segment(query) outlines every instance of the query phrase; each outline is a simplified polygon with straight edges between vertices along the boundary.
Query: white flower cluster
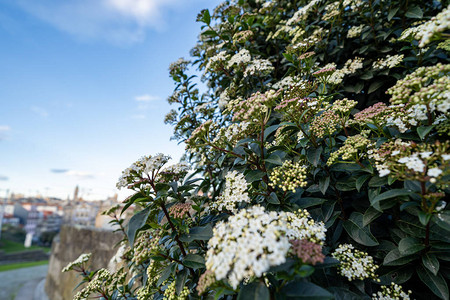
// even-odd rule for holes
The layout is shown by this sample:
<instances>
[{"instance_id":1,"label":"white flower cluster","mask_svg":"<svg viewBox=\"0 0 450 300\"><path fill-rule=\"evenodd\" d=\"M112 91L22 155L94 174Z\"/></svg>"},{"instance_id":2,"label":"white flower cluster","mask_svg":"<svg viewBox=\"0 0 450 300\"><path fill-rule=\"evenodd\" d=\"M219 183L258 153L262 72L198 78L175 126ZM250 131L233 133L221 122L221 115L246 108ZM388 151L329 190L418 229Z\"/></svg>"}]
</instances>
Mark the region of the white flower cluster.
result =
<instances>
[{"instance_id":1,"label":"white flower cluster","mask_svg":"<svg viewBox=\"0 0 450 300\"><path fill-rule=\"evenodd\" d=\"M250 123L245 121L244 121L237 123L233 123L229 126L225 127L222 127L217 135L214 139L212 143L217 144L220 146L225 146L222 144L231 144L233 147L236 146L237 142L242 139L246 137L246 132L247 134Z\"/></svg>"},{"instance_id":2,"label":"white flower cluster","mask_svg":"<svg viewBox=\"0 0 450 300\"><path fill-rule=\"evenodd\" d=\"M382 290L372 296L372 300L410 300L410 294L412 293L411 291L405 292L402 290L402 286L398 285L393 282L392 281L391 286L381 286Z\"/></svg>"},{"instance_id":3,"label":"white flower cluster","mask_svg":"<svg viewBox=\"0 0 450 300\"><path fill-rule=\"evenodd\" d=\"M85 287L79 292L74 296L74 300L78 300L87 299L89 298L91 294L96 294L107 287L113 280L113 278L111 274L108 270L104 269L99 269L96 273L90 282L89 282L87 286Z\"/></svg>"},{"instance_id":4,"label":"white flower cluster","mask_svg":"<svg viewBox=\"0 0 450 300\"><path fill-rule=\"evenodd\" d=\"M436 34L443 32L446 30L450 29L450 5L436 16L432 18L432 19L425 23L420 26L420 31L416 35L417 38L420 38L419 45L421 48L425 46L430 42L432 37Z\"/></svg>"},{"instance_id":5,"label":"white flower cluster","mask_svg":"<svg viewBox=\"0 0 450 300\"><path fill-rule=\"evenodd\" d=\"M213 237L209 240L206 258L206 267L214 273L217 280L227 279L232 287L236 288L241 281L252 276L259 277L272 266L280 265L286 261L286 256L291 246L289 239L306 239L323 242L326 230L323 223L315 223L304 210L298 214L279 212L266 212L264 208L259 206L254 206L248 209L242 210L237 214L229 218L227 222L219 222L215 227Z\"/></svg>"},{"instance_id":6,"label":"white flower cluster","mask_svg":"<svg viewBox=\"0 0 450 300\"><path fill-rule=\"evenodd\" d=\"M229 54L224 50L209 58L208 61L207 65L205 67L205 71L212 70L219 64L224 64L229 58Z\"/></svg>"},{"instance_id":7,"label":"white flower cluster","mask_svg":"<svg viewBox=\"0 0 450 300\"><path fill-rule=\"evenodd\" d=\"M345 76L356 72L356 70L361 69L363 66L363 59L358 57L353 58L355 59L350 59L345 63L343 68L341 69L336 69L327 80L328 83L333 84L340 84ZM336 64L332 63L328 64L321 68L324 69L331 69L336 68Z\"/></svg>"},{"instance_id":8,"label":"white flower cluster","mask_svg":"<svg viewBox=\"0 0 450 300\"><path fill-rule=\"evenodd\" d=\"M413 39L419 41L419 47L421 48L425 47L429 43L430 43L433 37L450 28L450 5L437 15L426 22L420 25L415 27L411 27L404 30L398 40L403 41Z\"/></svg>"},{"instance_id":9,"label":"white flower cluster","mask_svg":"<svg viewBox=\"0 0 450 300\"><path fill-rule=\"evenodd\" d=\"M244 73L244 77L255 75L261 75L265 76L271 73L274 69L274 68L269 60L263 59L255 59L250 62L250 63L246 68Z\"/></svg>"},{"instance_id":10,"label":"white flower cluster","mask_svg":"<svg viewBox=\"0 0 450 300\"><path fill-rule=\"evenodd\" d=\"M403 61L404 55L402 54L400 55L387 55L386 58L382 59L378 59L377 61L373 63L372 67L375 69L379 69L380 70L388 68L392 68L398 65Z\"/></svg>"},{"instance_id":11,"label":"white flower cluster","mask_svg":"<svg viewBox=\"0 0 450 300\"><path fill-rule=\"evenodd\" d=\"M74 267L79 267L81 266L90 259L91 255L91 253L86 253L88 254L81 254L75 261L71 262L65 267L62 270L62 272L67 272L71 270L73 270Z\"/></svg>"},{"instance_id":12,"label":"white flower cluster","mask_svg":"<svg viewBox=\"0 0 450 300\"><path fill-rule=\"evenodd\" d=\"M228 173L225 177L225 188L223 193L218 197L218 201L212 204L211 207L220 211L228 210L235 213L237 210L236 206L240 203L244 202L249 203L250 201L247 190L247 182L245 179L243 174L234 170Z\"/></svg>"},{"instance_id":13,"label":"white flower cluster","mask_svg":"<svg viewBox=\"0 0 450 300\"><path fill-rule=\"evenodd\" d=\"M343 5L344 8L346 8L348 7L353 11L357 9L366 4L366 2L362 0L344 0L342 5Z\"/></svg>"},{"instance_id":14,"label":"white flower cluster","mask_svg":"<svg viewBox=\"0 0 450 300\"><path fill-rule=\"evenodd\" d=\"M307 18L309 11L316 5L322 1L320 0L312 0L306 5L301 8L287 21L286 25L290 26L295 24Z\"/></svg>"},{"instance_id":15,"label":"white flower cluster","mask_svg":"<svg viewBox=\"0 0 450 300\"><path fill-rule=\"evenodd\" d=\"M211 104L212 106L213 102L208 102L198 105L194 108L194 112L203 112L209 109L211 109Z\"/></svg>"},{"instance_id":16,"label":"white flower cluster","mask_svg":"<svg viewBox=\"0 0 450 300\"><path fill-rule=\"evenodd\" d=\"M339 15L340 14L340 10L339 5L340 7L340 1L336 1L329 4L325 7L326 13L322 16L323 20L330 20Z\"/></svg>"},{"instance_id":17,"label":"white flower cluster","mask_svg":"<svg viewBox=\"0 0 450 300\"><path fill-rule=\"evenodd\" d=\"M218 103L219 108L221 111L225 109L226 108L228 104L231 99L228 93L229 92L228 89L225 89L224 91L220 93Z\"/></svg>"},{"instance_id":18,"label":"white flower cluster","mask_svg":"<svg viewBox=\"0 0 450 300\"><path fill-rule=\"evenodd\" d=\"M446 114L450 108L450 92L446 91L444 92L440 91L436 91L432 96L433 97L427 105L423 104L415 104L406 110L405 121L406 122L413 126L417 126L420 121L424 121L428 119L428 113L439 112ZM426 99L425 97L422 99ZM449 84L450 86L450 79Z\"/></svg>"},{"instance_id":19,"label":"white flower cluster","mask_svg":"<svg viewBox=\"0 0 450 300\"><path fill-rule=\"evenodd\" d=\"M398 161L400 163L405 164L406 167L415 171L416 172L422 173L424 171L425 167L425 165L421 158L418 157L418 153L415 153L410 156L399 158Z\"/></svg>"},{"instance_id":20,"label":"white flower cluster","mask_svg":"<svg viewBox=\"0 0 450 300\"><path fill-rule=\"evenodd\" d=\"M282 79L271 86L272 89L277 90L282 89L284 90L295 86L296 87L305 88L305 90L308 83L307 81L297 76L291 77L292 76L287 76Z\"/></svg>"},{"instance_id":21,"label":"white flower cluster","mask_svg":"<svg viewBox=\"0 0 450 300\"><path fill-rule=\"evenodd\" d=\"M170 64L169 69L170 70L185 70L186 68L190 63L190 61L183 58L179 58L178 60Z\"/></svg>"},{"instance_id":22,"label":"white flower cluster","mask_svg":"<svg viewBox=\"0 0 450 300\"><path fill-rule=\"evenodd\" d=\"M348 278L349 281L356 279L362 280L368 278L376 278L375 271L379 267L373 263L373 258L366 253L358 250L354 248L352 244L341 244L332 254L333 257L340 261L339 270L341 275Z\"/></svg>"},{"instance_id":23,"label":"white flower cluster","mask_svg":"<svg viewBox=\"0 0 450 300\"><path fill-rule=\"evenodd\" d=\"M241 49L240 51L232 56L228 62L228 67L233 67L236 63L236 65L247 64L251 61L251 56L249 51L245 49Z\"/></svg>"},{"instance_id":24,"label":"white flower cluster","mask_svg":"<svg viewBox=\"0 0 450 300\"><path fill-rule=\"evenodd\" d=\"M166 155L159 153L154 156L145 156L141 157L138 161L134 162L130 167L124 170L116 185L118 189L125 187L132 183L136 180L140 180L143 174L151 174L158 171L171 157Z\"/></svg>"},{"instance_id":25,"label":"white flower cluster","mask_svg":"<svg viewBox=\"0 0 450 300\"><path fill-rule=\"evenodd\" d=\"M396 126L401 133L403 133L407 131L408 129L403 121L404 118L398 117L399 116L394 117L392 116L388 116L390 117L386 118L386 125L391 126ZM392 105L391 107L393 107Z\"/></svg>"},{"instance_id":26,"label":"white flower cluster","mask_svg":"<svg viewBox=\"0 0 450 300\"><path fill-rule=\"evenodd\" d=\"M163 172L174 173L176 174L188 172L190 169L191 168L190 165L184 162L180 162L169 166L165 168L162 170Z\"/></svg>"},{"instance_id":27,"label":"white flower cluster","mask_svg":"<svg viewBox=\"0 0 450 300\"><path fill-rule=\"evenodd\" d=\"M348 31L347 34L347 38L353 38L357 37L361 34L362 30L367 26L365 24L361 24L363 25L355 26L351 27Z\"/></svg>"}]
</instances>

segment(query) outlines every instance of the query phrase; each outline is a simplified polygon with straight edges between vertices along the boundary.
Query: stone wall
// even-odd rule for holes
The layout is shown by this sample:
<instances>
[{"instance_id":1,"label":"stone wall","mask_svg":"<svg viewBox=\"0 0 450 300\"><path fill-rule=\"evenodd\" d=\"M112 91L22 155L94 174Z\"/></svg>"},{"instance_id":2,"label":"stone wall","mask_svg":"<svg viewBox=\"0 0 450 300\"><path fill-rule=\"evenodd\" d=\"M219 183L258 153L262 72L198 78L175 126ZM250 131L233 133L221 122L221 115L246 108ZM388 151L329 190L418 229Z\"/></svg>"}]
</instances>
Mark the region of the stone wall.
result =
<instances>
[{"instance_id":1,"label":"stone wall","mask_svg":"<svg viewBox=\"0 0 450 300\"><path fill-rule=\"evenodd\" d=\"M73 261L78 258L81 253L92 253L90 263L91 269L106 268L111 258L113 257L117 250L116 244L120 241L122 237L120 233L114 233L108 230L96 228L89 228L74 226L63 226L58 236L54 239L52 247L47 278L46 276L45 290L50 300L70 300L76 292L74 289L80 281L80 277L77 277L78 273L74 272L70 272L62 273L61 271L68 263Z\"/></svg>"}]
</instances>

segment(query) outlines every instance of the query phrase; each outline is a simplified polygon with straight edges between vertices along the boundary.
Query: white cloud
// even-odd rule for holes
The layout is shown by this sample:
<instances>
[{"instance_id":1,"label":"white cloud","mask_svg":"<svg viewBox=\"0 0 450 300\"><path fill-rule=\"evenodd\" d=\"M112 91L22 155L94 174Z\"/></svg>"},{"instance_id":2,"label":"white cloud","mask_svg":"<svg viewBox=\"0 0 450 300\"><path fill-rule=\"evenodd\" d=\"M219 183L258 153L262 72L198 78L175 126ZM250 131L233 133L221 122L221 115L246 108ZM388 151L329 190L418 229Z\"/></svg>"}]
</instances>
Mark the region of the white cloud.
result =
<instances>
[{"instance_id":1,"label":"white cloud","mask_svg":"<svg viewBox=\"0 0 450 300\"><path fill-rule=\"evenodd\" d=\"M38 115L44 118L48 117L49 115L48 111L41 107L33 106L30 107L31 111L32 111Z\"/></svg>"},{"instance_id":2,"label":"white cloud","mask_svg":"<svg viewBox=\"0 0 450 300\"><path fill-rule=\"evenodd\" d=\"M62 174L66 176L74 177L78 179L90 179L95 177L94 174L82 171L71 170L63 169L51 169L50 171L53 173L58 174Z\"/></svg>"},{"instance_id":3,"label":"white cloud","mask_svg":"<svg viewBox=\"0 0 450 300\"><path fill-rule=\"evenodd\" d=\"M187 0L63 0L16 0L20 7L34 16L48 23L62 31L66 32L82 39L105 39L116 44L131 43L138 42L144 40L146 31L148 28L161 29L164 25L163 11L167 8L174 7L177 5L187 4Z\"/></svg>"},{"instance_id":4,"label":"white cloud","mask_svg":"<svg viewBox=\"0 0 450 300\"><path fill-rule=\"evenodd\" d=\"M147 102L156 101L161 99L160 97L147 94L143 94L145 95L136 96L135 99L136 101L141 102Z\"/></svg>"},{"instance_id":5,"label":"white cloud","mask_svg":"<svg viewBox=\"0 0 450 300\"><path fill-rule=\"evenodd\" d=\"M7 181L9 178L7 176L1 175L0 176L0 181Z\"/></svg>"},{"instance_id":6,"label":"white cloud","mask_svg":"<svg viewBox=\"0 0 450 300\"><path fill-rule=\"evenodd\" d=\"M77 171L72 170L68 171L65 174L68 176L74 177L78 179L89 179L94 178L94 175L90 173L81 171Z\"/></svg>"},{"instance_id":7,"label":"white cloud","mask_svg":"<svg viewBox=\"0 0 450 300\"><path fill-rule=\"evenodd\" d=\"M0 125L0 140L4 139L6 135L6 133L10 131L12 129L8 126L4 125Z\"/></svg>"}]
</instances>

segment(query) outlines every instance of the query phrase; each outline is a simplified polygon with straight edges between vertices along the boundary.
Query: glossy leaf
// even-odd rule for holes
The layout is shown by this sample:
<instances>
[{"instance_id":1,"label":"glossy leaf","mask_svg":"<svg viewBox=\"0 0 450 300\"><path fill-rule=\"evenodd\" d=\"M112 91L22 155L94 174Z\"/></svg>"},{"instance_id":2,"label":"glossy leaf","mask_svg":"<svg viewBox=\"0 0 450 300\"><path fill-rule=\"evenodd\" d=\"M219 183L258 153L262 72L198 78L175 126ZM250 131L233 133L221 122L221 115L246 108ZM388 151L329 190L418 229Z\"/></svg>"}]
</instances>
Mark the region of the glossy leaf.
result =
<instances>
[{"instance_id":1,"label":"glossy leaf","mask_svg":"<svg viewBox=\"0 0 450 300\"><path fill-rule=\"evenodd\" d=\"M148 217L150 213L151 212L149 207L148 207L143 210L139 212L132 216L127 226L127 236L131 247L133 247L137 231L143 227L146 223Z\"/></svg>"},{"instance_id":2,"label":"glossy leaf","mask_svg":"<svg viewBox=\"0 0 450 300\"><path fill-rule=\"evenodd\" d=\"M269 300L270 298L270 294L268 289L264 283L259 281L258 282L254 282L249 284L242 287L238 295L238 300Z\"/></svg>"},{"instance_id":3,"label":"glossy leaf","mask_svg":"<svg viewBox=\"0 0 450 300\"><path fill-rule=\"evenodd\" d=\"M399 242L398 249L401 255L407 255L414 254L425 249L425 246L421 240L411 237L405 237Z\"/></svg>"},{"instance_id":4,"label":"glossy leaf","mask_svg":"<svg viewBox=\"0 0 450 300\"><path fill-rule=\"evenodd\" d=\"M296 281L298 282L291 282L289 283L281 289L281 293L282 293L289 299L299 299L320 300L333 299L334 297L330 292L321 287L314 284L310 282Z\"/></svg>"},{"instance_id":5,"label":"glossy leaf","mask_svg":"<svg viewBox=\"0 0 450 300\"><path fill-rule=\"evenodd\" d=\"M422 262L425 268L429 270L432 274L436 276L438 273L440 264L438 260L435 255L427 253L428 254L423 255L422 258Z\"/></svg>"},{"instance_id":6,"label":"glossy leaf","mask_svg":"<svg viewBox=\"0 0 450 300\"><path fill-rule=\"evenodd\" d=\"M213 233L211 225L207 224L209 225L196 227L191 228L187 234L181 236L180 239L183 242L191 242L195 240L201 240L206 241L210 239L212 237Z\"/></svg>"},{"instance_id":7,"label":"glossy leaf","mask_svg":"<svg viewBox=\"0 0 450 300\"><path fill-rule=\"evenodd\" d=\"M348 220L344 221L343 226L346 231L353 240L360 244L367 246L375 246L379 244L377 240L370 231L370 227L363 226L363 215L360 213L353 212Z\"/></svg>"},{"instance_id":8,"label":"glossy leaf","mask_svg":"<svg viewBox=\"0 0 450 300\"><path fill-rule=\"evenodd\" d=\"M440 298L445 300L449 300L449 291L447 283L443 277L439 273L437 276L432 273L427 269L421 266L420 265L417 269L417 273L422 282L429 287L429 288L434 294Z\"/></svg>"},{"instance_id":9,"label":"glossy leaf","mask_svg":"<svg viewBox=\"0 0 450 300\"><path fill-rule=\"evenodd\" d=\"M183 260L183 264L187 267L188 267L196 269L201 268L205 268L205 259L204 257L197 254L187 254L185 258Z\"/></svg>"}]
</instances>

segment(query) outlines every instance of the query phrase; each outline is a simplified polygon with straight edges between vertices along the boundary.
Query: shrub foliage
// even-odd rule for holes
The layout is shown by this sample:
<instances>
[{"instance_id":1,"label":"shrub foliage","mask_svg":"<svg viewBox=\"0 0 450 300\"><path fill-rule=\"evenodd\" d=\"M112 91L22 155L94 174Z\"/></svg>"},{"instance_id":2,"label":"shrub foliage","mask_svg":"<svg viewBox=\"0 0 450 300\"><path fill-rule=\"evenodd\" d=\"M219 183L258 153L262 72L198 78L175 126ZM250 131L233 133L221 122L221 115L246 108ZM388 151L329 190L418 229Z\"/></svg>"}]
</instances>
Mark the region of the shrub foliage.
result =
<instances>
[{"instance_id":1,"label":"shrub foliage","mask_svg":"<svg viewBox=\"0 0 450 300\"><path fill-rule=\"evenodd\" d=\"M450 18L450 7L441 1L350 0L274 1L224 1L214 11L202 10L197 19L203 24L198 43L191 51L192 61L181 59L170 66L170 75L177 86L168 101L177 107L165 117L174 127L174 138L187 144L184 162L167 166L169 157L161 154L143 157L123 172L117 187L136 191L123 204L108 211L125 235L115 260L121 262L121 269L89 271L86 267L87 259L80 259L68 267L82 273L85 285L75 298L81 299L96 295L108 299L401 299L449 299L448 281L450 277L450 212L446 197L449 192L450 164L449 120L450 98L450 66L448 62ZM125 227L118 215L135 206L137 211Z\"/></svg>"}]
</instances>

